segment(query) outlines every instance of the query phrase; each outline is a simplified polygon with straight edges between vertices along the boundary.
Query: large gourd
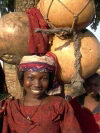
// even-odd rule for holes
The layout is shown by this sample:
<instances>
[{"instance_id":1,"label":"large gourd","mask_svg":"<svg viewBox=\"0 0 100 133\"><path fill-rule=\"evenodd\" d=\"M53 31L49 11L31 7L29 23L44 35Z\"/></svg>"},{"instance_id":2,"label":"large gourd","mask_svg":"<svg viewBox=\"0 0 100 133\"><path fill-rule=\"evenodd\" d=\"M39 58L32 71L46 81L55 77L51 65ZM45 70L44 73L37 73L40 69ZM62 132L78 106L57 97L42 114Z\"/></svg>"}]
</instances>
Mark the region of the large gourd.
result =
<instances>
[{"instance_id":1,"label":"large gourd","mask_svg":"<svg viewBox=\"0 0 100 133\"><path fill-rule=\"evenodd\" d=\"M92 20L95 14L95 8L94 1L92 0L40 0L40 1L37 6L44 17L44 18L49 20L50 24L56 27L71 27L73 23L74 16L78 14L78 19L76 24L75 29L79 30L82 29L88 25Z\"/></svg>"},{"instance_id":2,"label":"large gourd","mask_svg":"<svg viewBox=\"0 0 100 133\"><path fill-rule=\"evenodd\" d=\"M17 56L21 56L29 54L28 48L29 32L29 27L28 18L26 14L27 13L21 12L12 12L14 13L10 13L3 16L2 17L0 20L0 58L5 61L5 57L6 53L8 55Z\"/></svg>"},{"instance_id":3,"label":"large gourd","mask_svg":"<svg viewBox=\"0 0 100 133\"><path fill-rule=\"evenodd\" d=\"M29 30L28 17L27 19L26 13L22 12L12 12L14 13L10 13L3 16L0 20L0 55L7 54L12 54L12 55L16 54L23 55L29 53L27 52L28 50L28 44Z\"/></svg>"},{"instance_id":4,"label":"large gourd","mask_svg":"<svg viewBox=\"0 0 100 133\"><path fill-rule=\"evenodd\" d=\"M81 61L80 61L82 69L81 72L83 78L87 78L88 77L94 73L95 73L98 68L100 65L100 45L98 41L92 33L88 31L87 31L83 33L81 31L79 34L79 38L81 42L80 49L80 51L82 55ZM75 64L74 48L74 44L72 39L71 38L66 40L62 40L60 39L56 36L54 36L52 44L54 44L51 47L51 51L57 56L60 67L58 75L64 83L70 83L70 82L72 78L75 73L74 62ZM64 43L68 42L67 43L67 44Z\"/></svg>"}]
</instances>

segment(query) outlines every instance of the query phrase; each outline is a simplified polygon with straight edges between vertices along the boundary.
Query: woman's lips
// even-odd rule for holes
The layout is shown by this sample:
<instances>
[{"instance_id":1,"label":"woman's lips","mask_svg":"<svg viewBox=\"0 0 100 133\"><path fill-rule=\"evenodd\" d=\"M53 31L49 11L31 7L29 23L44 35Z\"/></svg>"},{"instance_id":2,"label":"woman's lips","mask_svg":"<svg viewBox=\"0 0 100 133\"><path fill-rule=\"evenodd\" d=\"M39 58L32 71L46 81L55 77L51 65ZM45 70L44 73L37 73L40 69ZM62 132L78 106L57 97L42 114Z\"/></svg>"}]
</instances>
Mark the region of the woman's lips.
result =
<instances>
[{"instance_id":1,"label":"woman's lips","mask_svg":"<svg viewBox=\"0 0 100 133\"><path fill-rule=\"evenodd\" d=\"M32 93L33 93L37 94L41 92L43 90L40 88L31 88Z\"/></svg>"},{"instance_id":2,"label":"woman's lips","mask_svg":"<svg viewBox=\"0 0 100 133\"><path fill-rule=\"evenodd\" d=\"M31 89L32 93L38 94L39 93L42 91L42 88L40 87L31 86Z\"/></svg>"},{"instance_id":3,"label":"woman's lips","mask_svg":"<svg viewBox=\"0 0 100 133\"><path fill-rule=\"evenodd\" d=\"M40 90L31 90L33 93L37 94L41 92Z\"/></svg>"}]
</instances>

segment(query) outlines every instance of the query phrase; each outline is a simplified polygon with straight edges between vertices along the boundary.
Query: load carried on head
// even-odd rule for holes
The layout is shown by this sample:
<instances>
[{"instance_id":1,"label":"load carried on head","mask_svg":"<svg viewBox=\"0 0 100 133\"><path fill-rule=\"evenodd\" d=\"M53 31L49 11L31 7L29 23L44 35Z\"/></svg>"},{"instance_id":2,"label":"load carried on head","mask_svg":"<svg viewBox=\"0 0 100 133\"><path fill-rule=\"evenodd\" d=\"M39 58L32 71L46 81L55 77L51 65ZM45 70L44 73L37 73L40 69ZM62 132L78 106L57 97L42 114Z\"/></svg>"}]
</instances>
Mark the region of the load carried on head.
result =
<instances>
[{"instance_id":1,"label":"load carried on head","mask_svg":"<svg viewBox=\"0 0 100 133\"><path fill-rule=\"evenodd\" d=\"M65 84L65 83L69 83L73 84L76 83L78 84L74 87L77 88L81 88L81 84L83 83L83 78L85 78L93 74L98 68L100 64L100 49L98 40L88 31L83 31L85 27L89 25L92 21L95 15L95 5L93 0L40 0L36 8L28 9L25 14L25 12L14 12L3 16L0 20L0 58L4 61L8 63L14 64L18 64L21 57L25 55L35 54L40 55L40 56L45 54L46 52L51 51L58 57L58 60L60 68L58 74L59 79Z\"/></svg>"}]
</instances>

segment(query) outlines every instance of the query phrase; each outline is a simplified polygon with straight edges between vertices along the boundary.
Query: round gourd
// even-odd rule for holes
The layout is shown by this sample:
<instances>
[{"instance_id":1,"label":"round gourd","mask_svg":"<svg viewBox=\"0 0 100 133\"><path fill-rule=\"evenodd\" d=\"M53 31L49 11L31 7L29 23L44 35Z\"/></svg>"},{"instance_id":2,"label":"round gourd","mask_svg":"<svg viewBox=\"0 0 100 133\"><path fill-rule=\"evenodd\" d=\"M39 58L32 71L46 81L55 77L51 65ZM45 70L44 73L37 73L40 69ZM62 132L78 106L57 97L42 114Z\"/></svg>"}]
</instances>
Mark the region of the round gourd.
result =
<instances>
[{"instance_id":1,"label":"round gourd","mask_svg":"<svg viewBox=\"0 0 100 133\"><path fill-rule=\"evenodd\" d=\"M3 16L2 17L0 20L0 56L5 55L3 54L14 55L22 55L29 54L28 49L28 44L29 32L29 28L28 19L26 13L22 12L12 12L14 13L10 13Z\"/></svg>"},{"instance_id":2,"label":"round gourd","mask_svg":"<svg viewBox=\"0 0 100 133\"><path fill-rule=\"evenodd\" d=\"M15 64L19 62L21 56L29 54L28 46L29 34L29 27L28 18L26 14L27 13L21 12L13 12L8 14L7 14L1 17L0 22L0 59L8 63Z\"/></svg>"},{"instance_id":3,"label":"round gourd","mask_svg":"<svg viewBox=\"0 0 100 133\"><path fill-rule=\"evenodd\" d=\"M48 16L48 17L50 24L55 26L56 27L72 27L74 16L75 15L79 14L78 17L77 23L76 24L75 29L79 30L82 29L88 25L92 20L95 14L95 7L94 2L93 0L52 0L54 1L50 0L40 0L40 2L39 2L37 7L40 11L46 20L47 16ZM89 1L89 3L87 2Z\"/></svg>"},{"instance_id":4,"label":"round gourd","mask_svg":"<svg viewBox=\"0 0 100 133\"><path fill-rule=\"evenodd\" d=\"M81 42L80 49L80 51L82 55L80 63L81 63L81 74L83 78L87 78L88 77L94 73L95 73L98 68L100 65L100 45L98 41L95 37L91 32L88 31L83 33L81 32L79 33L79 37ZM70 83L70 82L72 78L75 73L74 62L75 62L74 49L74 44L72 39L62 40L60 39L56 36L54 36L52 44L51 49L50 51L54 53L57 56L60 68L59 71L58 75L64 83ZM66 41L67 43L65 46Z\"/></svg>"}]
</instances>

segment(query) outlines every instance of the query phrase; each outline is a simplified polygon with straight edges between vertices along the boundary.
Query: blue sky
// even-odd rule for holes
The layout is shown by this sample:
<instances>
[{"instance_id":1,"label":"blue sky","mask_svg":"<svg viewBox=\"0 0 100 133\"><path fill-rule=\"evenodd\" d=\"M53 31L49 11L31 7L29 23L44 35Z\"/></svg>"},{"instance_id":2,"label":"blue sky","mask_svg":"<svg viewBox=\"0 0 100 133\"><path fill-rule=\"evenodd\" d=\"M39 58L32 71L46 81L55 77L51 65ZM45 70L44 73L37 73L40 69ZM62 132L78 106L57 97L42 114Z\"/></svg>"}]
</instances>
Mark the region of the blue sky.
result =
<instances>
[{"instance_id":1,"label":"blue sky","mask_svg":"<svg viewBox=\"0 0 100 133\"><path fill-rule=\"evenodd\" d=\"M90 28L90 26L87 27L87 29L88 29L96 36L100 43L100 22L98 26L97 25L97 30L96 31Z\"/></svg>"}]
</instances>

